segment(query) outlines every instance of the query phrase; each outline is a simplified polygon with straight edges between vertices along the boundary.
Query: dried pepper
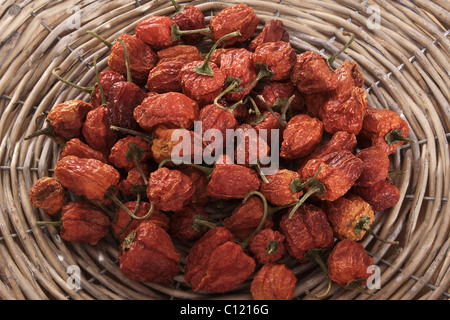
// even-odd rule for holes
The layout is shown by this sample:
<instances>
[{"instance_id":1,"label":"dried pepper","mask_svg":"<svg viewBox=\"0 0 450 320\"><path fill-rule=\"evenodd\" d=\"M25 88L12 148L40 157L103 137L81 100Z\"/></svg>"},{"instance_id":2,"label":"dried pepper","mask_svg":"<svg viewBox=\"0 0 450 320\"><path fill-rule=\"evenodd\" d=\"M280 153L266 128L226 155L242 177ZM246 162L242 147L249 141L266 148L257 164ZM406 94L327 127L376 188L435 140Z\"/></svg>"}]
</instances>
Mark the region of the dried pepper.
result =
<instances>
[{"instance_id":1,"label":"dried pepper","mask_svg":"<svg viewBox=\"0 0 450 320\"><path fill-rule=\"evenodd\" d=\"M61 184L56 178L50 177L43 177L36 181L30 189L29 193L29 197L30 201L34 207L43 209L50 215L55 215L59 213L63 207L65 202L65 195L66 193L63 186Z\"/></svg>"},{"instance_id":2,"label":"dried pepper","mask_svg":"<svg viewBox=\"0 0 450 320\"><path fill-rule=\"evenodd\" d=\"M253 300L290 300L294 297L297 279L292 270L288 269L284 264L269 263L264 265L255 275L252 281L250 288Z\"/></svg>"},{"instance_id":3,"label":"dried pepper","mask_svg":"<svg viewBox=\"0 0 450 320\"><path fill-rule=\"evenodd\" d=\"M286 28L281 20L271 19L265 23L261 31L248 45L248 49L251 51L255 51L256 47L262 43L271 42L275 42L280 41L289 42L289 34Z\"/></svg>"}]
</instances>

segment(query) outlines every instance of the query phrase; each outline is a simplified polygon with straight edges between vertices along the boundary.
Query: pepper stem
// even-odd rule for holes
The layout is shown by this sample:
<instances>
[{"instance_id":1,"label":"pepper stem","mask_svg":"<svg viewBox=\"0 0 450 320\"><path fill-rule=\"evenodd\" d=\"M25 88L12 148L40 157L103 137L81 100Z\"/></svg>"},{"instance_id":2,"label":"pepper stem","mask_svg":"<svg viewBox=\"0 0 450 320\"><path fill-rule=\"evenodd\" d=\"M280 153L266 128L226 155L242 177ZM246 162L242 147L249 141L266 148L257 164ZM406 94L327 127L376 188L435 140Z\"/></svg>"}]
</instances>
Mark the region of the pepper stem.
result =
<instances>
[{"instance_id":1,"label":"pepper stem","mask_svg":"<svg viewBox=\"0 0 450 320\"><path fill-rule=\"evenodd\" d=\"M94 89L94 87L85 87L77 85L61 77L57 72L58 71L59 71L62 69L59 67L52 69L52 74L60 81L70 86L80 90L81 91L91 94L93 93Z\"/></svg>"},{"instance_id":2,"label":"pepper stem","mask_svg":"<svg viewBox=\"0 0 450 320\"><path fill-rule=\"evenodd\" d=\"M209 36L211 32L211 28L209 27L204 28L200 29L188 30L181 30L177 24L172 24L171 29L171 35L172 41L176 41L180 39L183 35L192 34L205 34Z\"/></svg>"},{"instance_id":3,"label":"pepper stem","mask_svg":"<svg viewBox=\"0 0 450 320\"><path fill-rule=\"evenodd\" d=\"M401 141L415 143L415 141L411 139L404 136L403 135L403 131L399 129L393 129L395 130L391 130L387 135L386 133L385 139L388 145L395 145L401 142Z\"/></svg>"},{"instance_id":4,"label":"pepper stem","mask_svg":"<svg viewBox=\"0 0 450 320\"><path fill-rule=\"evenodd\" d=\"M143 178L144 184L147 184L147 179L143 171L140 161L144 155L145 153L145 149L141 147L140 147L134 143L131 143L129 146L127 151L125 155L127 160L130 161L132 160L135 164L142 178Z\"/></svg>"},{"instance_id":5,"label":"pepper stem","mask_svg":"<svg viewBox=\"0 0 450 320\"><path fill-rule=\"evenodd\" d=\"M332 284L332 282L328 275L328 271L327 267L323 261L321 257L321 255L324 251L324 249L311 249L306 252L306 253L304 257L308 259L309 260L313 260L320 266L323 271L327 276L326 276L328 280L328 285L327 289L324 293L318 294L313 294L308 290L307 289L305 293L309 296L320 299L326 296L330 291Z\"/></svg>"},{"instance_id":6,"label":"pepper stem","mask_svg":"<svg viewBox=\"0 0 450 320\"><path fill-rule=\"evenodd\" d=\"M243 200L242 202L245 203L247 202L248 198L254 195L255 195L261 198L263 205L263 215L259 224L252 234L241 243L242 248L245 249L248 245L250 241L264 226L268 216L268 204L266 199L263 194L258 191L250 191Z\"/></svg>"},{"instance_id":7,"label":"pepper stem","mask_svg":"<svg viewBox=\"0 0 450 320\"><path fill-rule=\"evenodd\" d=\"M95 33L89 30L85 32L91 35L102 42L103 43L110 49L112 48L113 44L110 42L101 37Z\"/></svg>"},{"instance_id":8,"label":"pepper stem","mask_svg":"<svg viewBox=\"0 0 450 320\"><path fill-rule=\"evenodd\" d=\"M40 226L48 225L52 225L58 227L62 227L62 220L57 220L59 221L37 221L36 224Z\"/></svg>"},{"instance_id":9,"label":"pepper stem","mask_svg":"<svg viewBox=\"0 0 450 320\"><path fill-rule=\"evenodd\" d=\"M99 74L97 66L97 61L98 57L97 54L94 58L93 63L96 76L97 80L97 85L98 85L101 96L101 106L105 106L107 103L106 97L104 93L103 87L101 83Z\"/></svg>"},{"instance_id":10,"label":"pepper stem","mask_svg":"<svg viewBox=\"0 0 450 320\"><path fill-rule=\"evenodd\" d=\"M374 294L368 292L362 287L362 283L364 283L364 280L362 279L357 279L350 281L343 289L350 290L356 289L365 294L373 296Z\"/></svg>"},{"instance_id":11,"label":"pepper stem","mask_svg":"<svg viewBox=\"0 0 450 320\"><path fill-rule=\"evenodd\" d=\"M128 51L124 42L122 39L117 39L118 43L119 41L124 51L126 67L127 75L127 82L132 82L132 78L130 66L130 61Z\"/></svg>"},{"instance_id":12,"label":"pepper stem","mask_svg":"<svg viewBox=\"0 0 450 320\"><path fill-rule=\"evenodd\" d=\"M172 3L176 11L176 13L177 13L183 10L184 8L184 6L182 6L175 1L176 0L171 0Z\"/></svg>"},{"instance_id":13,"label":"pepper stem","mask_svg":"<svg viewBox=\"0 0 450 320\"><path fill-rule=\"evenodd\" d=\"M389 241L378 236L371 228L367 227L368 228L364 228L365 231L371 235L376 239L382 242L387 244L398 245L399 243L399 241Z\"/></svg>"},{"instance_id":14,"label":"pepper stem","mask_svg":"<svg viewBox=\"0 0 450 320\"><path fill-rule=\"evenodd\" d=\"M154 210L154 205L152 202L149 210L144 216L140 217L137 216L126 207L117 197L111 189L107 192L107 197L108 197L117 205L121 208L132 218L136 220L144 220L150 217Z\"/></svg>"},{"instance_id":15,"label":"pepper stem","mask_svg":"<svg viewBox=\"0 0 450 320\"><path fill-rule=\"evenodd\" d=\"M264 104L266 108L277 121L279 124L279 126L283 127L287 124L286 121L279 117L275 112L268 104L265 100L263 96L261 95L257 95L256 97L260 99L263 104Z\"/></svg>"},{"instance_id":16,"label":"pepper stem","mask_svg":"<svg viewBox=\"0 0 450 320\"><path fill-rule=\"evenodd\" d=\"M131 224L134 219L131 216L129 220L127 223L115 236L118 237L126 231ZM141 201L141 197L139 193L137 196L136 205L133 214L136 215L138 209Z\"/></svg>"},{"instance_id":17,"label":"pepper stem","mask_svg":"<svg viewBox=\"0 0 450 320\"><path fill-rule=\"evenodd\" d=\"M265 78L272 78L274 74L269 68L267 65L261 62L256 62L256 67L258 71L258 73L255 79L248 85L244 88L239 88L233 91L234 92L236 93L243 92L249 89L262 79Z\"/></svg>"},{"instance_id":18,"label":"pepper stem","mask_svg":"<svg viewBox=\"0 0 450 320\"><path fill-rule=\"evenodd\" d=\"M267 178L264 174L261 169L260 161L261 160L257 159L257 163L255 164L250 164L250 167L254 168L257 172L263 181L265 183L269 183L269 182Z\"/></svg>"},{"instance_id":19,"label":"pepper stem","mask_svg":"<svg viewBox=\"0 0 450 320\"><path fill-rule=\"evenodd\" d=\"M275 240L270 240L267 244L266 249L266 253L269 254L273 254L277 251L279 246L279 242Z\"/></svg>"},{"instance_id":20,"label":"pepper stem","mask_svg":"<svg viewBox=\"0 0 450 320\"><path fill-rule=\"evenodd\" d=\"M330 69L333 70L332 65L338 56L346 50L351 44L354 40L355 39L355 35L347 32L344 32L344 34L349 35L351 35L351 37L349 41L337 52L329 58L325 60Z\"/></svg>"},{"instance_id":21,"label":"pepper stem","mask_svg":"<svg viewBox=\"0 0 450 320\"><path fill-rule=\"evenodd\" d=\"M205 59L203 63L203 64L193 67L195 72L203 75L214 76L214 72L211 67L209 63L213 52L218 46L221 42L230 37L236 36L240 36L241 35L240 31L237 31L230 33L222 37L213 45Z\"/></svg>"},{"instance_id":22,"label":"pepper stem","mask_svg":"<svg viewBox=\"0 0 450 320\"><path fill-rule=\"evenodd\" d=\"M138 136L149 142L152 142L154 137L152 135L141 132L126 128L125 128L112 125L111 124L110 129L126 134L130 134L136 136Z\"/></svg>"},{"instance_id":23,"label":"pepper stem","mask_svg":"<svg viewBox=\"0 0 450 320\"><path fill-rule=\"evenodd\" d=\"M233 104L232 109L231 107L227 108L224 107L219 104L218 101L219 100L229 92L234 90L233 89L238 86L239 86L240 80L240 79L235 78L231 77L227 77L227 82L231 82L231 84L214 99L214 104L219 108L230 111L232 113L233 113L238 104Z\"/></svg>"},{"instance_id":24,"label":"pepper stem","mask_svg":"<svg viewBox=\"0 0 450 320\"><path fill-rule=\"evenodd\" d=\"M193 223L192 227L197 231L200 232L217 227L214 223L207 221L205 217L202 215L198 214L193 216Z\"/></svg>"},{"instance_id":25,"label":"pepper stem","mask_svg":"<svg viewBox=\"0 0 450 320\"><path fill-rule=\"evenodd\" d=\"M48 127L38 130L31 134L25 137L24 136L24 140L28 140L34 137L40 136L41 135L45 135L51 139L56 143L64 147L65 145L65 143L59 140L55 135L53 126L49 120L45 120L48 122Z\"/></svg>"}]
</instances>

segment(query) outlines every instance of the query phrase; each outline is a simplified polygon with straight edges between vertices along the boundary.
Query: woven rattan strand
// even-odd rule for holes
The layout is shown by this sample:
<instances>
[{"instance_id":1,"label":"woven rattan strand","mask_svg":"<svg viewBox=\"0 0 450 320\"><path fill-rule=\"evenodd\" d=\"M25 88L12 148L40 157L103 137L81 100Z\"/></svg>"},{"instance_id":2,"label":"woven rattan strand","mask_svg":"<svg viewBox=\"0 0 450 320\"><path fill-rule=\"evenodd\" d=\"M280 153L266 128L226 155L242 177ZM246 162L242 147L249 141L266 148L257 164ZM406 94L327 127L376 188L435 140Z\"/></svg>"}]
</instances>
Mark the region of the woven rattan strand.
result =
<instances>
[{"instance_id":1,"label":"woven rattan strand","mask_svg":"<svg viewBox=\"0 0 450 320\"><path fill-rule=\"evenodd\" d=\"M33 208L28 198L28 191L37 179L52 174L60 149L52 140L43 136L28 141L22 138L43 126L43 115L56 104L68 99L86 99L86 95L56 80L50 72L57 66L68 80L86 86L94 84L93 56L99 55L99 68L106 68L108 49L85 32L91 30L112 41L121 33L132 33L136 24L148 15L169 15L175 13L171 1L123 0L101 1L20 1L6 0L0 8L0 210L0 298L6 300L39 300L168 299L219 298L250 299L249 280L231 292L221 295L192 291L180 274L171 286L129 281L118 269L116 240L108 237L95 246L63 242L54 227L38 227L35 221L49 219L45 212ZM381 271L381 288L369 290L373 295L343 289L334 284L327 299L390 299L445 300L450 297L449 238L450 215L448 201L450 194L450 161L448 143L450 128L450 75L449 42L450 8L448 1L406 0L402 1L368 0L288 0L272 1L248 0L247 4L254 8L260 19L260 29L265 21L275 18L282 20L289 31L292 44L298 52L310 49L329 57L348 40L347 32L355 34L355 42L334 62L338 66L345 59L354 60L364 75L369 104L378 108L388 108L401 114L411 127L410 135L417 143L403 145L392 157L392 171L404 172L392 178L402 193L396 206L377 216L374 230L384 238L400 240L400 246L391 246L366 237L362 242ZM296 264L292 267L299 280L294 299L308 299L304 291L321 292L327 285L324 275L313 263ZM219 10L238 2L230 1L193 1L205 14L207 21ZM68 281L68 267L77 266L81 272L81 287L75 290ZM190 249L186 244L176 243L184 257Z\"/></svg>"}]
</instances>

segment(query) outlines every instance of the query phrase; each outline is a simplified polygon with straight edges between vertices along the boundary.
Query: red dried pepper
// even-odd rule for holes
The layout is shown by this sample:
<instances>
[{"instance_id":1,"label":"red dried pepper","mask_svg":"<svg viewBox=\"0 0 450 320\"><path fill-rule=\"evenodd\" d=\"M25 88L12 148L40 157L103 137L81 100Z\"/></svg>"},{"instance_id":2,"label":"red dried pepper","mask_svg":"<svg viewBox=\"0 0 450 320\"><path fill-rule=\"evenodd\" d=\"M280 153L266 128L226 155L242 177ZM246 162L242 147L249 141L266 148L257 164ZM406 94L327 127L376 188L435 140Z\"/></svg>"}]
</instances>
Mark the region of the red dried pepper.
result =
<instances>
[{"instance_id":1,"label":"red dried pepper","mask_svg":"<svg viewBox=\"0 0 450 320\"><path fill-rule=\"evenodd\" d=\"M289 79L290 74L292 69L295 64L296 60L296 54L290 43L282 41L278 41L276 42L271 42L263 43L256 48L253 54L253 60L255 64L260 63L265 64L269 70L273 72L272 80L281 81Z\"/></svg>"},{"instance_id":2,"label":"red dried pepper","mask_svg":"<svg viewBox=\"0 0 450 320\"><path fill-rule=\"evenodd\" d=\"M283 132L283 138L280 151L280 156L286 159L292 160L293 159L297 159L305 156L312 152L318 145L322 138L324 124L319 119L311 117L305 114L300 114L291 118L287 124Z\"/></svg>"},{"instance_id":3,"label":"red dried pepper","mask_svg":"<svg viewBox=\"0 0 450 320\"><path fill-rule=\"evenodd\" d=\"M154 204L156 208L162 211L179 211L183 209L183 207L190 203L194 195L195 189L190 178L178 170L172 170L162 167L150 174L147 187L147 195L150 202Z\"/></svg>"},{"instance_id":4,"label":"red dried pepper","mask_svg":"<svg viewBox=\"0 0 450 320\"><path fill-rule=\"evenodd\" d=\"M214 41L216 42L222 37L232 32L239 31L241 35L237 35L225 40L224 45L228 47L244 42L253 35L259 23L258 18L252 8L246 4L240 3L242 4L235 4L220 11L210 20L210 24Z\"/></svg>"},{"instance_id":5,"label":"red dried pepper","mask_svg":"<svg viewBox=\"0 0 450 320\"><path fill-rule=\"evenodd\" d=\"M257 233L255 236L250 239L248 247L248 251L250 255L254 258L257 263L262 264L272 263L277 261L285 255L287 251L285 245L285 236L278 231L271 228L265 228Z\"/></svg>"},{"instance_id":6,"label":"red dried pepper","mask_svg":"<svg viewBox=\"0 0 450 320\"><path fill-rule=\"evenodd\" d=\"M65 156L72 155L76 156L80 158L87 158L96 159L106 163L108 162L105 156L99 151L95 150L77 138L70 139L72 140L67 141L59 156L60 159L64 158Z\"/></svg>"},{"instance_id":7,"label":"red dried pepper","mask_svg":"<svg viewBox=\"0 0 450 320\"><path fill-rule=\"evenodd\" d=\"M277 19L273 19L266 22L263 27L260 33L249 43L248 48L251 51L255 51L257 46L263 43L280 41L289 42L289 34L282 21Z\"/></svg>"},{"instance_id":8,"label":"red dried pepper","mask_svg":"<svg viewBox=\"0 0 450 320\"><path fill-rule=\"evenodd\" d=\"M407 137L409 131L409 127L406 121L401 118L399 114L391 110L385 109L378 109L368 106L364 117L363 124L360 134L358 136L358 140L364 147L377 146L385 150L388 154L392 154L396 152L397 148L407 142L412 142L412 140Z\"/></svg>"},{"instance_id":9,"label":"red dried pepper","mask_svg":"<svg viewBox=\"0 0 450 320\"><path fill-rule=\"evenodd\" d=\"M184 63L184 64L197 61L202 61L203 59L201 54L197 47L190 45L177 45L175 46L160 50L157 53L158 59L158 63L170 61L178 61Z\"/></svg>"},{"instance_id":10,"label":"red dried pepper","mask_svg":"<svg viewBox=\"0 0 450 320\"><path fill-rule=\"evenodd\" d=\"M112 148L109 157L109 162L117 168L122 168L128 171L135 167L144 163L151 157L150 146L149 142L138 136L127 135L123 138L119 139L116 143Z\"/></svg>"},{"instance_id":11,"label":"red dried pepper","mask_svg":"<svg viewBox=\"0 0 450 320\"><path fill-rule=\"evenodd\" d=\"M105 198L108 194L111 187L116 187L120 180L120 173L112 166L95 159L91 159L79 158L75 156L67 156L57 162L54 171L55 176L64 187L78 195L87 197L88 199L95 200L101 203L109 202Z\"/></svg>"},{"instance_id":12,"label":"red dried pepper","mask_svg":"<svg viewBox=\"0 0 450 320\"><path fill-rule=\"evenodd\" d=\"M197 120L199 112L199 106L194 100L183 94L178 92L168 92L168 93L152 95L147 97L140 105L135 108L134 113L134 117L141 128L147 132L152 132L158 125L164 125L169 128L178 128L191 129L193 126L193 122Z\"/></svg>"},{"instance_id":13,"label":"red dried pepper","mask_svg":"<svg viewBox=\"0 0 450 320\"><path fill-rule=\"evenodd\" d=\"M174 60L172 61L159 62L149 73L146 85L147 89L153 92L160 93L177 92L181 92L182 88L178 77L181 70L184 65L181 61Z\"/></svg>"},{"instance_id":14,"label":"red dried pepper","mask_svg":"<svg viewBox=\"0 0 450 320\"><path fill-rule=\"evenodd\" d=\"M125 195L130 196L140 191L139 189L145 186L147 178L144 178L149 176L150 172L149 166L145 162L139 167L141 168L135 167L127 172L127 176L121 181L118 186L119 190L125 194Z\"/></svg>"},{"instance_id":15,"label":"red dried pepper","mask_svg":"<svg viewBox=\"0 0 450 320\"><path fill-rule=\"evenodd\" d=\"M262 183L259 191L262 193L269 203L276 206L284 206L289 205L296 202L300 197L304 191L294 192L290 186L294 179L300 179L300 175L296 172L291 170L285 169L279 169L276 173L266 176L268 183Z\"/></svg>"},{"instance_id":16,"label":"red dried pepper","mask_svg":"<svg viewBox=\"0 0 450 320\"><path fill-rule=\"evenodd\" d=\"M292 300L295 294L297 279L294 273L283 264L267 263L255 274L250 287L251 295L254 300Z\"/></svg>"},{"instance_id":17,"label":"red dried pepper","mask_svg":"<svg viewBox=\"0 0 450 320\"><path fill-rule=\"evenodd\" d=\"M400 198L400 192L398 188L394 185L387 179L383 180L370 186L353 186L352 191L358 195L366 201L371 205L374 211L382 211L392 207L396 205Z\"/></svg>"},{"instance_id":18,"label":"red dried pepper","mask_svg":"<svg viewBox=\"0 0 450 320\"><path fill-rule=\"evenodd\" d=\"M192 5L180 6L176 1L172 0L172 2L176 10L176 12L172 18L172 19L178 26L182 31L189 30L193 30L202 29L206 27L205 22L205 17L202 11L198 8ZM204 35L200 33L196 33L192 34L185 34L180 39L189 44L193 45L197 44L203 39Z\"/></svg>"},{"instance_id":19,"label":"red dried pepper","mask_svg":"<svg viewBox=\"0 0 450 320\"><path fill-rule=\"evenodd\" d=\"M258 132L254 131L251 125L244 123L236 128L235 134L237 142L235 150L235 159L236 163L248 166L259 166L260 159L268 157L270 153L270 147L263 138L259 136Z\"/></svg>"},{"instance_id":20,"label":"red dried pepper","mask_svg":"<svg viewBox=\"0 0 450 320\"><path fill-rule=\"evenodd\" d=\"M108 101L110 88L117 82L126 81L125 77L120 73L113 70L104 70L99 73L99 81L103 90L105 97L106 101ZM91 97L91 103L95 109L96 108L102 106L103 101L102 100L102 96L99 84L94 87Z\"/></svg>"},{"instance_id":21,"label":"red dried pepper","mask_svg":"<svg viewBox=\"0 0 450 320\"><path fill-rule=\"evenodd\" d=\"M349 288L356 286L360 288L364 286L367 280L372 274L368 272L368 268L373 264L372 260L361 243L346 239L337 243L331 251L327 261L329 276L331 280L344 287Z\"/></svg>"},{"instance_id":22,"label":"red dried pepper","mask_svg":"<svg viewBox=\"0 0 450 320\"><path fill-rule=\"evenodd\" d=\"M259 96L263 98L262 102L260 98L256 100L257 105L261 110L265 110L268 106L280 112L282 107L287 101L290 97L294 96L289 106L293 113L297 114L303 111L303 97L291 81L271 81L264 85L261 92Z\"/></svg>"},{"instance_id":23,"label":"red dried pepper","mask_svg":"<svg viewBox=\"0 0 450 320\"><path fill-rule=\"evenodd\" d=\"M163 229L151 221L142 221L127 237L120 245L118 257L119 261L119 270L125 275L132 280L142 282L164 283L168 284L173 282L173 278L180 272L179 265L181 258L175 247L169 234Z\"/></svg>"},{"instance_id":24,"label":"red dried pepper","mask_svg":"<svg viewBox=\"0 0 450 320\"><path fill-rule=\"evenodd\" d=\"M175 212L171 215L170 222L170 233L174 238L185 241L194 241L200 238L207 230L198 230L194 228L194 217L198 219L199 215L202 219L206 220L208 219L208 215L202 207L198 205L186 205L182 210Z\"/></svg>"},{"instance_id":25,"label":"red dried pepper","mask_svg":"<svg viewBox=\"0 0 450 320\"><path fill-rule=\"evenodd\" d=\"M112 222L112 230L117 238L122 242L129 234L132 231L143 221L150 221L164 230L168 230L170 222L170 218L165 214L155 208L151 209L151 203L144 201L129 201L122 204L137 217L141 219L135 219L128 214L129 213L122 208L119 208ZM148 216L148 211L152 210L150 216ZM140 218L147 216L147 218L143 219Z\"/></svg>"},{"instance_id":26,"label":"red dried pepper","mask_svg":"<svg viewBox=\"0 0 450 320\"><path fill-rule=\"evenodd\" d=\"M224 156L217 160L206 190L208 195L217 199L244 199L248 193L259 189L260 185L260 181L258 175L255 170L245 166L235 164Z\"/></svg>"},{"instance_id":27,"label":"red dried pepper","mask_svg":"<svg viewBox=\"0 0 450 320\"><path fill-rule=\"evenodd\" d=\"M109 114L108 110L106 106L101 106L90 111L87 115L82 128L82 133L88 145L92 148L99 151L106 157L108 156L112 147L118 139L118 134L110 128L109 118Z\"/></svg>"},{"instance_id":28,"label":"red dried pepper","mask_svg":"<svg viewBox=\"0 0 450 320\"><path fill-rule=\"evenodd\" d=\"M151 16L138 23L135 29L136 36L142 40L154 50L158 51L178 44L178 40L173 40L172 35L172 31L171 27L176 24L171 18L164 16Z\"/></svg>"},{"instance_id":29,"label":"red dried pepper","mask_svg":"<svg viewBox=\"0 0 450 320\"><path fill-rule=\"evenodd\" d=\"M363 161L363 169L358 179L356 180L355 185L366 186L372 185L386 179L388 175L389 167L390 163L388 154L380 148L375 146L363 149L356 154L356 157Z\"/></svg>"},{"instance_id":30,"label":"red dried pepper","mask_svg":"<svg viewBox=\"0 0 450 320\"><path fill-rule=\"evenodd\" d=\"M55 215L59 213L63 207L65 202L65 190L61 184L56 178L50 177L43 177L36 181L30 189L29 193L29 197L30 201L34 207L42 209L50 215Z\"/></svg>"},{"instance_id":31,"label":"red dried pepper","mask_svg":"<svg viewBox=\"0 0 450 320\"><path fill-rule=\"evenodd\" d=\"M323 208L326 213L331 225L333 228L335 236L339 239L349 239L355 241L360 241L367 232L382 242L392 244L399 244L396 242L388 241L379 237L370 227L375 220L374 212L370 204L368 203L359 196L349 192L346 195L332 202L328 201L324 203Z\"/></svg>"},{"instance_id":32,"label":"red dried pepper","mask_svg":"<svg viewBox=\"0 0 450 320\"><path fill-rule=\"evenodd\" d=\"M129 65L131 76L134 82L138 84L144 84L146 81L150 70L155 67L157 60L157 55L152 49L139 38L135 36L126 34L122 34L117 39L123 41L127 49L129 60ZM108 61L108 65L110 69L118 72L124 76L128 75L127 74L126 56L121 43L119 41L115 41L111 46Z\"/></svg>"},{"instance_id":33,"label":"red dried pepper","mask_svg":"<svg viewBox=\"0 0 450 320\"><path fill-rule=\"evenodd\" d=\"M214 104L209 104L205 106L200 110L198 121L201 123L201 133L205 140L205 143L209 144L205 136L205 134L208 130L213 129L219 130L222 135L223 139L223 144L226 145L226 133L227 129L236 129L238 126L238 122L232 113L225 109L219 107ZM215 137L211 137L212 142Z\"/></svg>"},{"instance_id":34,"label":"red dried pepper","mask_svg":"<svg viewBox=\"0 0 450 320\"><path fill-rule=\"evenodd\" d=\"M245 254L241 246L233 241L233 237L230 231L223 227L216 227L206 232L192 247L186 259L186 264L184 278L192 287L194 291L226 292L235 288L249 278L255 269L255 263L254 259Z\"/></svg>"},{"instance_id":35,"label":"red dried pepper","mask_svg":"<svg viewBox=\"0 0 450 320\"><path fill-rule=\"evenodd\" d=\"M191 166L181 167L180 170L181 172L186 175L192 180L194 186L195 192L194 190L194 195L191 201L191 204L199 206L203 206L207 204L210 198L206 192L206 188L209 181L207 176L200 170Z\"/></svg>"}]
</instances>

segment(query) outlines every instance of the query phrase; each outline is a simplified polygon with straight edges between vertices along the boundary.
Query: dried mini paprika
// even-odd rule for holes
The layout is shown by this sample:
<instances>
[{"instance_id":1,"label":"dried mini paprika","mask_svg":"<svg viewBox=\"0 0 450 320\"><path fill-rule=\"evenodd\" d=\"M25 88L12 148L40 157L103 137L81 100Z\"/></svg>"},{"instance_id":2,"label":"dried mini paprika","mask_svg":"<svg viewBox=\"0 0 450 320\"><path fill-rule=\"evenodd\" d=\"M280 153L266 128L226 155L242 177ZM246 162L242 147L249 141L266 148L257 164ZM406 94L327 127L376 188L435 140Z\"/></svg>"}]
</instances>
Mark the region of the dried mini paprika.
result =
<instances>
[{"instance_id":1,"label":"dried mini paprika","mask_svg":"<svg viewBox=\"0 0 450 320\"><path fill-rule=\"evenodd\" d=\"M118 254L119 264L119 270L131 280L142 282L163 283L172 283L174 277L180 272L179 265L182 256L177 251L168 233L163 229L151 221L147 221L142 221L125 239L120 245Z\"/></svg>"},{"instance_id":2,"label":"dried mini paprika","mask_svg":"<svg viewBox=\"0 0 450 320\"><path fill-rule=\"evenodd\" d=\"M263 43L280 41L289 42L289 34L286 28L281 20L271 19L265 23L261 31L248 45L248 49L254 52L257 46Z\"/></svg>"},{"instance_id":3,"label":"dried mini paprika","mask_svg":"<svg viewBox=\"0 0 450 320\"><path fill-rule=\"evenodd\" d=\"M172 18L181 31L202 29L206 28L205 21L205 17L203 13L200 9L193 5L181 6L174 0L171 0L176 10L176 12ZM203 39L204 35L200 33L195 33L191 34L185 34L181 36L181 40L188 44L195 45L199 43Z\"/></svg>"},{"instance_id":4,"label":"dried mini paprika","mask_svg":"<svg viewBox=\"0 0 450 320\"><path fill-rule=\"evenodd\" d=\"M261 264L272 263L277 261L285 255L287 251L285 245L285 236L278 231L271 228L266 228L261 230L255 235L250 239L248 246L248 251L250 255L254 258L257 263Z\"/></svg>"},{"instance_id":5,"label":"dried mini paprika","mask_svg":"<svg viewBox=\"0 0 450 320\"><path fill-rule=\"evenodd\" d=\"M65 201L65 189L57 179L52 177L44 177L37 180L30 189L29 193L29 197L30 201L34 207L42 209L50 215L55 215L59 213L64 205Z\"/></svg>"},{"instance_id":6,"label":"dried mini paprika","mask_svg":"<svg viewBox=\"0 0 450 320\"><path fill-rule=\"evenodd\" d=\"M198 205L188 205L179 211L173 213L170 218L170 227L169 231L172 236L177 239L185 241L194 241L200 238L207 230L198 230L194 228L194 217L198 219L199 215L202 219L206 220L208 219L208 215L202 207Z\"/></svg>"},{"instance_id":7,"label":"dried mini paprika","mask_svg":"<svg viewBox=\"0 0 450 320\"><path fill-rule=\"evenodd\" d=\"M144 163L151 157L150 145L149 142L138 136L128 135L118 140L112 148L109 157L109 162L117 168L122 168L128 171L135 167L141 166Z\"/></svg>"},{"instance_id":8,"label":"dried mini paprika","mask_svg":"<svg viewBox=\"0 0 450 320\"><path fill-rule=\"evenodd\" d=\"M290 300L294 297L297 280L297 278L291 269L289 269L283 264L267 263L255 274L250 287L251 295L254 300Z\"/></svg>"},{"instance_id":9,"label":"dried mini paprika","mask_svg":"<svg viewBox=\"0 0 450 320\"><path fill-rule=\"evenodd\" d=\"M279 81L288 80L290 76L291 71L295 64L297 55L289 42L279 41L274 42L268 42L260 44L255 50L253 54L253 61L255 65L259 63L267 66L268 70L274 73L271 78L272 80Z\"/></svg>"},{"instance_id":10,"label":"dried mini paprika","mask_svg":"<svg viewBox=\"0 0 450 320\"><path fill-rule=\"evenodd\" d=\"M178 77L181 70L184 65L181 61L174 60L172 61L159 62L149 73L146 85L147 89L153 92L160 93L177 92L181 92L182 90Z\"/></svg>"},{"instance_id":11,"label":"dried mini paprika","mask_svg":"<svg viewBox=\"0 0 450 320\"><path fill-rule=\"evenodd\" d=\"M68 155L72 155L76 156L80 158L87 158L96 159L106 163L108 162L105 156L99 151L95 150L88 145L83 142L78 138L74 138L68 141L67 141L60 154L59 159L61 159Z\"/></svg>"},{"instance_id":12,"label":"dried mini paprika","mask_svg":"<svg viewBox=\"0 0 450 320\"><path fill-rule=\"evenodd\" d=\"M398 188L387 179L384 179L379 182L369 186L361 186L357 185L353 186L351 190L362 198L369 203L372 207L374 211L382 211L392 207L396 205L400 198L400 192Z\"/></svg>"},{"instance_id":13,"label":"dried mini paprika","mask_svg":"<svg viewBox=\"0 0 450 320\"><path fill-rule=\"evenodd\" d=\"M276 173L266 176L268 183L262 183L259 191L262 193L269 203L276 206L284 206L292 204L298 201L298 200L303 193L303 191L296 192L291 188L291 184L294 179L300 179L300 175L295 171L287 169L279 169Z\"/></svg>"},{"instance_id":14,"label":"dried mini paprika","mask_svg":"<svg viewBox=\"0 0 450 320\"><path fill-rule=\"evenodd\" d=\"M385 151L378 147L374 146L375 147L371 147L363 149L356 154L356 157L363 161L363 169L359 178L355 181L355 185L366 186L372 185L386 179L388 175L389 167L390 163L388 154Z\"/></svg>"},{"instance_id":15,"label":"dried mini paprika","mask_svg":"<svg viewBox=\"0 0 450 320\"><path fill-rule=\"evenodd\" d=\"M92 148L102 153L105 157L109 156L110 151L111 149L118 139L118 134L110 128L109 117L109 112L107 106L100 106L96 108L88 112L88 113L82 127L82 134L88 145Z\"/></svg>"}]
</instances>

